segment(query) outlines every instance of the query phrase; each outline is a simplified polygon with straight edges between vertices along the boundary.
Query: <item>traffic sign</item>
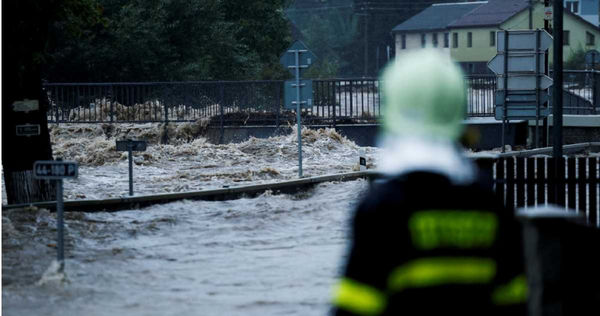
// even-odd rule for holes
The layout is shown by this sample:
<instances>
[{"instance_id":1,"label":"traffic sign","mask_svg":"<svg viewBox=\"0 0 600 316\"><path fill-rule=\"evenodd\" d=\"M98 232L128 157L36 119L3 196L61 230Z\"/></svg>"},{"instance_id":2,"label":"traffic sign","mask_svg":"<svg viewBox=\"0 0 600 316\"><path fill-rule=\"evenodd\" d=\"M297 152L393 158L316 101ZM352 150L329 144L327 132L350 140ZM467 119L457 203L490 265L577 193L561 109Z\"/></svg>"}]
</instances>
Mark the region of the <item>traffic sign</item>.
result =
<instances>
[{"instance_id":1,"label":"traffic sign","mask_svg":"<svg viewBox=\"0 0 600 316\"><path fill-rule=\"evenodd\" d=\"M133 196L133 157L132 151L145 151L147 147L147 141L139 141L127 139L127 140L116 141L116 151L128 151L129 179L129 195Z\"/></svg>"},{"instance_id":2,"label":"traffic sign","mask_svg":"<svg viewBox=\"0 0 600 316\"><path fill-rule=\"evenodd\" d=\"M507 109L506 117L504 117L504 106L497 106L495 113L495 120L501 120L505 119L508 120L518 120L522 119L524 120L531 119L535 119L537 116L537 111L535 106L511 106L509 105ZM549 115L549 109L545 107L540 108L539 118L546 117Z\"/></svg>"},{"instance_id":3,"label":"traffic sign","mask_svg":"<svg viewBox=\"0 0 600 316\"><path fill-rule=\"evenodd\" d=\"M122 141L117 140L116 143L116 150L119 151L145 151L147 148L147 143L146 141L124 140L120 140Z\"/></svg>"},{"instance_id":4,"label":"traffic sign","mask_svg":"<svg viewBox=\"0 0 600 316\"><path fill-rule=\"evenodd\" d=\"M313 105L313 80L300 80L300 104L301 108L311 108ZM284 84L284 96L285 100L284 106L286 109L290 109L294 110L297 109L296 102L297 104L296 95L296 80L287 80Z\"/></svg>"},{"instance_id":5,"label":"traffic sign","mask_svg":"<svg viewBox=\"0 0 600 316\"><path fill-rule=\"evenodd\" d=\"M501 105L506 103L510 104L521 105L527 105L536 106L536 92L527 90L528 91L506 91L502 90L496 92L496 105ZM540 91L539 98L540 105L547 102L549 98L547 91Z\"/></svg>"},{"instance_id":6,"label":"traffic sign","mask_svg":"<svg viewBox=\"0 0 600 316\"><path fill-rule=\"evenodd\" d=\"M536 90L537 86L536 74L509 74L507 78L503 76L497 78L497 90ZM552 86L553 80L549 77L545 75L541 74L539 79L539 89L543 90L547 89ZM505 78L507 82L507 89L505 89Z\"/></svg>"},{"instance_id":7,"label":"traffic sign","mask_svg":"<svg viewBox=\"0 0 600 316\"><path fill-rule=\"evenodd\" d=\"M544 53L536 53L532 52L520 53L510 53L509 51L508 56L505 56L506 53L498 53L493 59L488 62L488 68L498 75L502 75L505 74L504 63L506 57L508 64L507 71L511 73L519 72L520 73L536 73L535 65L538 63L538 73L544 73L545 69L545 62Z\"/></svg>"},{"instance_id":8,"label":"traffic sign","mask_svg":"<svg viewBox=\"0 0 600 316\"><path fill-rule=\"evenodd\" d=\"M26 136L24 137L36 136L40 135L40 125L38 124L32 125L34 124L27 124L23 125L17 125L16 128L16 136Z\"/></svg>"},{"instance_id":9,"label":"traffic sign","mask_svg":"<svg viewBox=\"0 0 600 316\"><path fill-rule=\"evenodd\" d=\"M34 172L33 176L35 179L58 180L68 178L77 178L78 174L78 166L77 162L69 161L58 161L53 160L49 161L36 161L34 164Z\"/></svg>"},{"instance_id":10,"label":"traffic sign","mask_svg":"<svg viewBox=\"0 0 600 316\"><path fill-rule=\"evenodd\" d=\"M295 70L296 66L295 51L299 52L298 59L299 57L298 64L300 71L301 75L304 69L308 68L316 61L316 57L307 47L303 42L298 40L294 43L284 52L280 58L280 62L285 68L289 70L292 75L296 74Z\"/></svg>"},{"instance_id":11,"label":"traffic sign","mask_svg":"<svg viewBox=\"0 0 600 316\"><path fill-rule=\"evenodd\" d=\"M543 52L549 49L553 42L552 36L544 30L539 29L537 30L527 30L509 31L509 36L508 51L514 51L518 50L527 51L534 51L538 50ZM497 31L497 52L505 52L505 41L506 31ZM537 46L536 35L538 31L540 34L540 43L539 47Z\"/></svg>"},{"instance_id":12,"label":"traffic sign","mask_svg":"<svg viewBox=\"0 0 600 316\"><path fill-rule=\"evenodd\" d=\"M283 54L280 58L281 64L289 70L296 79L291 83L286 82L284 91L285 107L289 109L288 105L295 105L298 137L298 171L299 177L302 177L302 148L301 125L301 105L312 106L312 82L303 81L304 83L300 81L301 73L315 62L316 57L313 53L309 51L305 44L300 41L295 41ZM307 87L310 83L310 89Z\"/></svg>"}]
</instances>

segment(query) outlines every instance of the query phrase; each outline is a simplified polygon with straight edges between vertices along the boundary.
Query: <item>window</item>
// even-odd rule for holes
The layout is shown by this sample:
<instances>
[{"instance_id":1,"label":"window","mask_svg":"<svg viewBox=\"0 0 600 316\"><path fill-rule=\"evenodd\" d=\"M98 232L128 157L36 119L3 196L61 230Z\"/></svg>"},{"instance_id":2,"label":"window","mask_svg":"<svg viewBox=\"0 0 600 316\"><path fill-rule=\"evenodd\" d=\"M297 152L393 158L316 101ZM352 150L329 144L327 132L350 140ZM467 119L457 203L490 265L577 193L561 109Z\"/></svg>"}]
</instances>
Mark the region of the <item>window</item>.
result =
<instances>
[{"instance_id":1,"label":"window","mask_svg":"<svg viewBox=\"0 0 600 316\"><path fill-rule=\"evenodd\" d=\"M401 34L401 49L406 49L406 34Z\"/></svg>"},{"instance_id":2,"label":"window","mask_svg":"<svg viewBox=\"0 0 600 316\"><path fill-rule=\"evenodd\" d=\"M565 4L565 8L569 11L573 13L579 13L579 1L566 1Z\"/></svg>"},{"instance_id":3,"label":"window","mask_svg":"<svg viewBox=\"0 0 600 316\"><path fill-rule=\"evenodd\" d=\"M437 33L433 33L432 38L433 45L434 47L438 47L438 35Z\"/></svg>"},{"instance_id":4,"label":"window","mask_svg":"<svg viewBox=\"0 0 600 316\"><path fill-rule=\"evenodd\" d=\"M458 33L453 33L453 48L458 48Z\"/></svg>"},{"instance_id":5,"label":"window","mask_svg":"<svg viewBox=\"0 0 600 316\"><path fill-rule=\"evenodd\" d=\"M449 33L444 33L444 47L447 48L449 47Z\"/></svg>"},{"instance_id":6,"label":"window","mask_svg":"<svg viewBox=\"0 0 600 316\"><path fill-rule=\"evenodd\" d=\"M595 45L595 36L589 32L586 31L586 45Z\"/></svg>"},{"instance_id":7,"label":"window","mask_svg":"<svg viewBox=\"0 0 600 316\"><path fill-rule=\"evenodd\" d=\"M475 72L475 65L473 63L469 63L468 66L468 74L474 74Z\"/></svg>"},{"instance_id":8,"label":"window","mask_svg":"<svg viewBox=\"0 0 600 316\"><path fill-rule=\"evenodd\" d=\"M566 30L564 31L563 32L563 45L565 46L569 46L570 44L570 40L569 38L570 32Z\"/></svg>"},{"instance_id":9,"label":"window","mask_svg":"<svg viewBox=\"0 0 600 316\"><path fill-rule=\"evenodd\" d=\"M424 48L426 47L426 34L421 34L421 47Z\"/></svg>"},{"instance_id":10,"label":"window","mask_svg":"<svg viewBox=\"0 0 600 316\"><path fill-rule=\"evenodd\" d=\"M472 47L472 32L468 32L467 35L467 47Z\"/></svg>"},{"instance_id":11,"label":"window","mask_svg":"<svg viewBox=\"0 0 600 316\"><path fill-rule=\"evenodd\" d=\"M496 44L496 32L494 31L490 31L490 46L495 46Z\"/></svg>"}]
</instances>

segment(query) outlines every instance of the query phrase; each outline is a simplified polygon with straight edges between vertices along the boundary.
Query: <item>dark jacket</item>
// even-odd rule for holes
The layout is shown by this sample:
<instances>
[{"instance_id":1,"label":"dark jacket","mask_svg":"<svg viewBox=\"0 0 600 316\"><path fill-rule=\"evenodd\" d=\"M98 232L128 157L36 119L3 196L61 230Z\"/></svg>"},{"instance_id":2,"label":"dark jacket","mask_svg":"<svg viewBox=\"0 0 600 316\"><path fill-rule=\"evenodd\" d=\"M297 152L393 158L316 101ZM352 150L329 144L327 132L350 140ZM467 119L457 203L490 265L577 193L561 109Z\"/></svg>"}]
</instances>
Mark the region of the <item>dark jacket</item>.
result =
<instances>
[{"instance_id":1,"label":"dark jacket","mask_svg":"<svg viewBox=\"0 0 600 316\"><path fill-rule=\"evenodd\" d=\"M498 314L516 316L524 314L527 289L525 280L520 227L514 218L512 209L505 209L492 191L476 183L469 185L454 185L446 178L438 174L426 172L414 172L373 185L369 193L359 205L353 223L353 240L344 274L338 286L334 299L334 315L493 315Z\"/></svg>"}]
</instances>

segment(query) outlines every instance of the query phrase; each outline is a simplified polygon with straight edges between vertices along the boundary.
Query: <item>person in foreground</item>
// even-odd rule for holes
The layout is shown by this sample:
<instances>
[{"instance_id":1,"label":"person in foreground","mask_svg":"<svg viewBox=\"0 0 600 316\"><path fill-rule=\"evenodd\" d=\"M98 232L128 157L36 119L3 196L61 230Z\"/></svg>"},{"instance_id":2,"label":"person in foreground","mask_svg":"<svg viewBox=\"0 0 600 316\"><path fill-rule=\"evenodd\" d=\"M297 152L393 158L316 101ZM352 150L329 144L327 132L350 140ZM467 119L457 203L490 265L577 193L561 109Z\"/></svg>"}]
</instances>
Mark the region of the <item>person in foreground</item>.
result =
<instances>
[{"instance_id":1,"label":"person in foreground","mask_svg":"<svg viewBox=\"0 0 600 316\"><path fill-rule=\"evenodd\" d=\"M505 208L491 190L478 181L475 166L462 156L457 142L463 130L462 122L466 114L466 91L462 72L449 58L434 51L421 51L404 55L387 67L381 79L381 89L383 105L383 152L379 166L384 178L373 183L369 192L359 205L352 223L352 243L344 274L336 287L333 299L333 315L506 315L525 315L527 290L522 251L521 228L514 218L513 210Z\"/></svg>"}]
</instances>

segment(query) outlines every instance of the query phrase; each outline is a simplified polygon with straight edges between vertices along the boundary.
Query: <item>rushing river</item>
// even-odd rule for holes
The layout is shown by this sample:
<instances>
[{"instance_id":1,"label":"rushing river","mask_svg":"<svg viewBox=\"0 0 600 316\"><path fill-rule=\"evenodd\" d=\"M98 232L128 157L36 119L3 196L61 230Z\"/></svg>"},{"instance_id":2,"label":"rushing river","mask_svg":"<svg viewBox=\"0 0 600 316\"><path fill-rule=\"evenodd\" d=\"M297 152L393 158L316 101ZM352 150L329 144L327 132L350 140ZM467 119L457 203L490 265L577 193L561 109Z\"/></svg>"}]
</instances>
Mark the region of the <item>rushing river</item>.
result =
<instances>
[{"instance_id":1,"label":"rushing river","mask_svg":"<svg viewBox=\"0 0 600 316\"><path fill-rule=\"evenodd\" d=\"M347 244L349 216L358 198L368 185L365 180L343 183L323 183L309 191L291 195L273 195L266 193L256 198L217 202L183 201L136 210L112 213L67 213L66 228L66 276L58 275L51 263L55 257L55 216L45 210L11 210L3 214L3 315L325 315L328 309L332 286L339 271Z\"/></svg>"},{"instance_id":2,"label":"rushing river","mask_svg":"<svg viewBox=\"0 0 600 316\"><path fill-rule=\"evenodd\" d=\"M323 183L308 191L290 195L273 195L268 192L256 198L217 202L183 201L136 210L111 213L66 213L66 275L56 273L56 214L37 208L2 211L2 267L2 315L324 315L328 311L332 286L342 264L348 238L348 222L354 206L369 184L364 180L343 183ZM128 191L126 154L115 151L114 140L126 137L149 140L147 152L136 153L134 169L136 194L176 192L295 179L298 171L295 133L268 139L252 139L241 144L215 145L200 139L185 139L194 126L184 125L173 128L170 145L159 145L160 127L149 125L90 126L67 125L51 130L54 154L80 163L79 179L65 182L65 199L105 198L126 195ZM303 131L304 175L317 175L347 172L357 169L359 149L366 153L369 165L373 166L377 148L360 148L332 130Z\"/></svg>"}]
</instances>

